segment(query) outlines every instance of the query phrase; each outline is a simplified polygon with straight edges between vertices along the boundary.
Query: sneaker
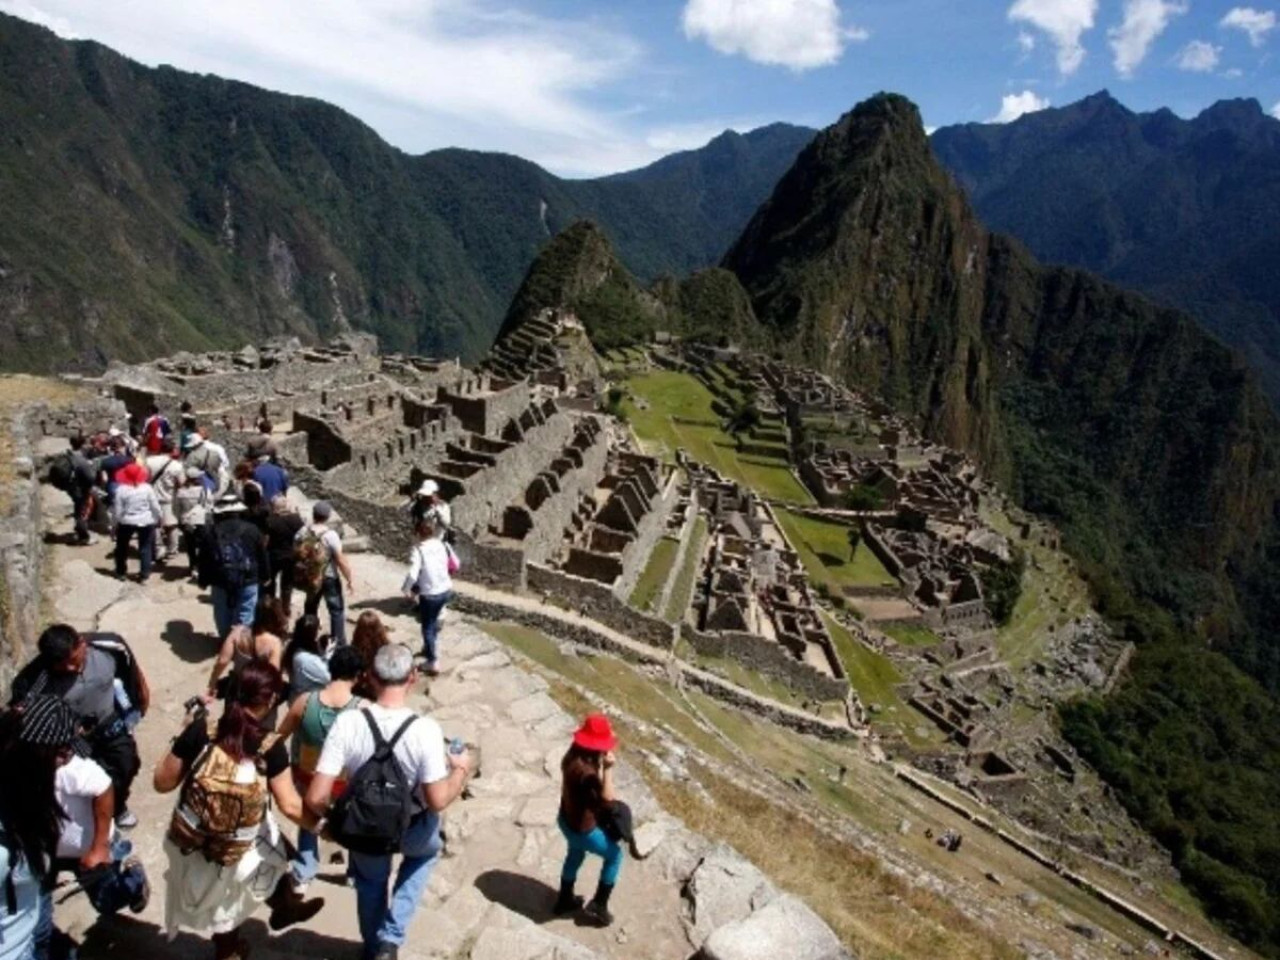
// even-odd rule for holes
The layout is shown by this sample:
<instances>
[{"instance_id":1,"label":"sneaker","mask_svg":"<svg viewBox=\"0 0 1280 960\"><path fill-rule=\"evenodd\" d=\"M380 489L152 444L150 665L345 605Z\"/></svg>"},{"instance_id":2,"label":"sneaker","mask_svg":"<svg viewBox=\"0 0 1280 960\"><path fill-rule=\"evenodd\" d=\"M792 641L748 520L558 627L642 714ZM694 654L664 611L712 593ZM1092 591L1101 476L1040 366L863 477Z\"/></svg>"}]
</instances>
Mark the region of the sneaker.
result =
<instances>
[{"instance_id":1,"label":"sneaker","mask_svg":"<svg viewBox=\"0 0 1280 960\"><path fill-rule=\"evenodd\" d=\"M134 828L138 825L138 820L135 814L131 811L127 809L116 816L115 821L116 826L122 830L130 830Z\"/></svg>"},{"instance_id":2,"label":"sneaker","mask_svg":"<svg viewBox=\"0 0 1280 960\"><path fill-rule=\"evenodd\" d=\"M142 878L142 887L136 899L129 908L132 913L137 914L144 912L149 903L151 892L151 887L141 861L136 857L129 857L122 866L123 872L138 871Z\"/></svg>"}]
</instances>

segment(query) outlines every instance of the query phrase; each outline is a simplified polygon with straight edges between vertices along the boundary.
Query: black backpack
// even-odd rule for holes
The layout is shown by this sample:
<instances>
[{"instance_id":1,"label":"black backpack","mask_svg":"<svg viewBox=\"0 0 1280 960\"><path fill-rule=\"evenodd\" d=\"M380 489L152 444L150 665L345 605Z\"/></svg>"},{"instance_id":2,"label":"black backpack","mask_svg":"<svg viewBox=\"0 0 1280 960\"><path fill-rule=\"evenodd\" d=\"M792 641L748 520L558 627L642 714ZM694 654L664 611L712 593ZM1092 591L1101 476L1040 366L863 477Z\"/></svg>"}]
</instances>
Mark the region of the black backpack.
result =
<instances>
[{"instance_id":1,"label":"black backpack","mask_svg":"<svg viewBox=\"0 0 1280 960\"><path fill-rule=\"evenodd\" d=\"M243 537L235 536L225 529L224 525L216 524L212 527L210 548L206 553L208 561L205 577L210 583L200 585L217 585L228 591L235 591L258 581L257 557L248 549Z\"/></svg>"},{"instance_id":2,"label":"black backpack","mask_svg":"<svg viewBox=\"0 0 1280 960\"><path fill-rule=\"evenodd\" d=\"M417 718L416 714L406 719L389 741L384 738L371 712L363 708L360 713L364 716L373 736L375 747L374 754L357 769L331 810L329 821L331 836L342 846L355 852L371 855L389 855L400 852L410 821L420 808L414 797L414 788L394 755L394 747Z\"/></svg>"},{"instance_id":3,"label":"black backpack","mask_svg":"<svg viewBox=\"0 0 1280 960\"><path fill-rule=\"evenodd\" d=\"M70 453L66 452L57 456L50 465L48 479L51 485L62 491L71 491L77 480L76 471Z\"/></svg>"}]
</instances>

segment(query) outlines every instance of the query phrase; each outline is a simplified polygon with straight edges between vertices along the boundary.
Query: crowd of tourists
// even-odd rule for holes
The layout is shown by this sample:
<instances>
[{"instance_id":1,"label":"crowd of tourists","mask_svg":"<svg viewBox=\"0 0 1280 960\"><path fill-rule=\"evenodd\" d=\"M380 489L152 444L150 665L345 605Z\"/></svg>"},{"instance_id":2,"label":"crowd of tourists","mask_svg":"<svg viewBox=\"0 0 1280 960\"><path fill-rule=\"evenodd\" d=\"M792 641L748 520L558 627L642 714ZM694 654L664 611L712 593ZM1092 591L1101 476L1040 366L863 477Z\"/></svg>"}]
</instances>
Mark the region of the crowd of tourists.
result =
<instances>
[{"instance_id":1,"label":"crowd of tourists","mask_svg":"<svg viewBox=\"0 0 1280 960\"><path fill-rule=\"evenodd\" d=\"M114 575L123 578L136 552L139 583L147 583L158 563L209 590L217 640L207 684L193 691L164 756L153 757L152 788L176 798L164 838L164 930L171 938L183 929L210 937L215 960L247 957L241 926L264 905L273 932L307 922L323 909L324 899L310 895L319 871L321 838L345 848L346 880L355 890L363 960L395 960L444 846L441 814L463 796L474 766L473 750L409 705L415 681L441 673L441 622L458 570L450 509L428 479L406 508L415 538L400 590L417 607L423 639L420 655L392 639L378 612L361 612L348 639L346 601L354 576L331 505L318 500L304 519L291 503L289 480L265 420L235 465L184 404L178 431L155 407L132 429L72 438L68 454L55 460L48 479L71 497L76 542L92 544L94 526L110 533ZM0 960L46 960L75 956L74 943L57 929L53 892L64 876L73 877L99 916L147 909L152 883L126 835L139 826L128 802L143 764L134 733L153 699L145 668L124 636L53 624L39 635L36 656L16 675L7 708L0 712ZM553 912L606 926L626 843L636 855L628 807L616 797L613 774L616 737L603 714L587 716L564 757L560 827L568 847ZM588 852L604 860L599 883L589 903L575 893L576 878ZM304 597L296 618L293 597Z\"/></svg>"}]
</instances>

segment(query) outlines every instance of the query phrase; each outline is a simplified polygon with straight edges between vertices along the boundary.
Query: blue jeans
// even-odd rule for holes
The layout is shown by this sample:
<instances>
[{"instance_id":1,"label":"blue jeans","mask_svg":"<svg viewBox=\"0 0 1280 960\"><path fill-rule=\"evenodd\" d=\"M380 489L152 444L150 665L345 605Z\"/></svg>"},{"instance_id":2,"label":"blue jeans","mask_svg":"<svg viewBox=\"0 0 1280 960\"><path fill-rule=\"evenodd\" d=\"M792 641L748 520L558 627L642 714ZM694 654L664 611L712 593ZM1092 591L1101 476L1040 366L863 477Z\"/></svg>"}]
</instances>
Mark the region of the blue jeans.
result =
<instances>
[{"instance_id":1,"label":"blue jeans","mask_svg":"<svg viewBox=\"0 0 1280 960\"><path fill-rule=\"evenodd\" d=\"M126 574L126 563L130 541L137 538L140 558L140 576L144 579L150 576L154 554L156 525L136 526L120 524L116 529L116 546L114 556L115 574L122 577Z\"/></svg>"},{"instance_id":2,"label":"blue jeans","mask_svg":"<svg viewBox=\"0 0 1280 960\"><path fill-rule=\"evenodd\" d=\"M574 883L587 854L591 853L602 857L604 862L600 878L600 883L612 886L616 885L623 859L623 850L619 843L607 837L599 826L586 833L572 830L562 815L558 820L558 825L568 844L568 850L562 870L561 881L566 884Z\"/></svg>"},{"instance_id":3,"label":"blue jeans","mask_svg":"<svg viewBox=\"0 0 1280 960\"><path fill-rule=\"evenodd\" d=\"M436 813L422 812L413 818L404 838L402 860L388 899L388 881L391 875L392 856L371 856L351 851L349 873L356 889L358 921L366 955L372 955L383 943L397 945L403 944L413 917L443 848L440 836L440 819Z\"/></svg>"},{"instance_id":4,"label":"blue jeans","mask_svg":"<svg viewBox=\"0 0 1280 960\"><path fill-rule=\"evenodd\" d=\"M258 600L259 586L256 582L231 591L215 584L210 591L214 610L215 625L220 639L225 639L232 627L237 625L252 626Z\"/></svg>"},{"instance_id":5,"label":"blue jeans","mask_svg":"<svg viewBox=\"0 0 1280 960\"><path fill-rule=\"evenodd\" d=\"M429 667L434 667L438 661L438 647L439 623L442 612L454 595L451 590L442 594L418 597L418 604L423 640L423 654Z\"/></svg>"},{"instance_id":6,"label":"blue jeans","mask_svg":"<svg viewBox=\"0 0 1280 960\"><path fill-rule=\"evenodd\" d=\"M290 866L291 874L295 882L299 884L308 884L314 880L319 870L319 839L318 835L310 831L300 828L297 841L297 855L291 862Z\"/></svg>"},{"instance_id":7,"label":"blue jeans","mask_svg":"<svg viewBox=\"0 0 1280 960\"><path fill-rule=\"evenodd\" d=\"M304 604L304 613L314 615L317 611L322 598L328 610L330 621L330 637L333 642L340 645L346 645L345 626L345 605L340 578L326 576L321 582L319 589L314 593L309 593Z\"/></svg>"},{"instance_id":8,"label":"blue jeans","mask_svg":"<svg viewBox=\"0 0 1280 960\"><path fill-rule=\"evenodd\" d=\"M123 869L123 863L132 854L133 846L129 840L118 837L111 844L111 863L89 872L81 871L77 862L70 865L96 912L101 915L111 915L138 902L146 881L146 875L141 865L136 865L127 870Z\"/></svg>"}]
</instances>

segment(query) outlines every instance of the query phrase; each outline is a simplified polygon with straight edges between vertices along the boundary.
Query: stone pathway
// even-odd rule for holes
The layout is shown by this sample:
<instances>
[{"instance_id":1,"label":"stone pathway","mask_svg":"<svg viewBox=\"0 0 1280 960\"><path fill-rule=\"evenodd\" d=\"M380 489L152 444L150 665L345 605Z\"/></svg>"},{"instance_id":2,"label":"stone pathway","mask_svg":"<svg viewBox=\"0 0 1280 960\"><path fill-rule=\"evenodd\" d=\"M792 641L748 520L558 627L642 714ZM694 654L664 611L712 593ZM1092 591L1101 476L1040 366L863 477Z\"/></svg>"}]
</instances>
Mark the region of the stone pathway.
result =
<instances>
[{"instance_id":1,"label":"stone pathway","mask_svg":"<svg viewBox=\"0 0 1280 960\"><path fill-rule=\"evenodd\" d=\"M565 845L555 825L559 761L575 724L547 694L545 681L514 664L503 647L466 618L451 614L443 631L442 652L446 673L416 698L419 706L439 720L447 733L481 745L484 775L473 783L473 798L454 805L446 815L451 854L440 862L401 956L405 960L464 958L471 960L685 960L722 926L706 952L718 960L758 955L741 951L768 942L770 929L806 952L787 954L829 960L843 955L829 931L799 902L780 894L758 870L724 847L714 847L662 813L634 769L620 763L619 782L655 852L643 862L627 861L613 905L618 922L602 931L549 915ZM195 958L212 955L207 941L185 934L170 944L162 936L165 864L161 845L174 799L151 790L150 771L181 727L184 701L203 688L217 647L208 597L185 577L185 562L164 571L145 587L112 579L105 541L90 547L51 546L50 615L80 627L118 631L131 642L150 679L154 706L137 731L144 766L131 805L141 823L130 835L153 880L153 900L145 914L97 922L83 895L68 884L56 894L58 924L83 942L82 957ZM354 958L359 956L353 894L343 881L343 866L329 860L338 850L326 846L321 877L312 890L327 899L326 909L306 928L271 936L260 916L245 927L257 958ZM418 626L398 592L402 568L375 555L352 555L357 589L348 601L352 620L363 609L377 609L397 638L417 647ZM69 528L62 495L45 491L45 528L57 537ZM578 890L589 895L598 874L598 861L587 861Z\"/></svg>"}]
</instances>

